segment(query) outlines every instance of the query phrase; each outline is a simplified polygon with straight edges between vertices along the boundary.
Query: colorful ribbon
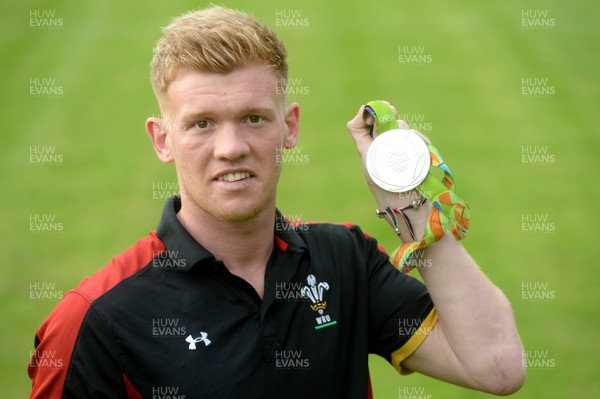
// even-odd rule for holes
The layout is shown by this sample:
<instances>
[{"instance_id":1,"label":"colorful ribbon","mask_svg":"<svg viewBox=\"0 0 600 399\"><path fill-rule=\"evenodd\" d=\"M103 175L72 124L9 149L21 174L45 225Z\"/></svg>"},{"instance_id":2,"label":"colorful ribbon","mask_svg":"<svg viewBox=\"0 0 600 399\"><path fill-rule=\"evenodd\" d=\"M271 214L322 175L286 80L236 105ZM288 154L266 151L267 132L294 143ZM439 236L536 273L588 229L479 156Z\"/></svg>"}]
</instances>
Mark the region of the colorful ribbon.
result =
<instances>
[{"instance_id":1,"label":"colorful ribbon","mask_svg":"<svg viewBox=\"0 0 600 399\"><path fill-rule=\"evenodd\" d=\"M402 272L407 273L415 267L413 254L418 250L422 249L440 240L448 229L458 241L465 238L468 231L470 219L470 206L457 195L454 178L439 152L431 143L426 143L430 154L431 164L429 172L423 181L415 189L433 205L425 227L425 231L421 240L404 243L391 254L390 259L395 268L401 268ZM392 108L382 101L370 101L364 110L373 116L379 133L398 128L396 117ZM443 173L441 181L433 174L433 168L439 168Z\"/></svg>"}]
</instances>

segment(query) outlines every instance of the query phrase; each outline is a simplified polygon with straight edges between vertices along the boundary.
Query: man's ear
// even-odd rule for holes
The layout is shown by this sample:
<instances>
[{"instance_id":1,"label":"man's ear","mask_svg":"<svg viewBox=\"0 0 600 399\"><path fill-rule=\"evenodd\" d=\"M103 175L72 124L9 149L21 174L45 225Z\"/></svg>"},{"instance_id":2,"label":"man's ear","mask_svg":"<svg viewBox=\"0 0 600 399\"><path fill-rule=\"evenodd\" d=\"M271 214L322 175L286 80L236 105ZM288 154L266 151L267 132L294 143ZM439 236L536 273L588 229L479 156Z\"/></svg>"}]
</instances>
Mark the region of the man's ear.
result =
<instances>
[{"instance_id":1,"label":"man's ear","mask_svg":"<svg viewBox=\"0 0 600 399\"><path fill-rule=\"evenodd\" d=\"M149 136L159 160L165 163L172 163L174 160L170 144L170 139L168 134L165 120L153 117L147 119L145 124L146 130Z\"/></svg>"},{"instance_id":2,"label":"man's ear","mask_svg":"<svg viewBox=\"0 0 600 399\"><path fill-rule=\"evenodd\" d=\"M285 133L284 140L284 147L288 149L295 147L298 140L299 128L300 109L298 104L294 102L287 107L285 111L285 123L287 128Z\"/></svg>"}]
</instances>

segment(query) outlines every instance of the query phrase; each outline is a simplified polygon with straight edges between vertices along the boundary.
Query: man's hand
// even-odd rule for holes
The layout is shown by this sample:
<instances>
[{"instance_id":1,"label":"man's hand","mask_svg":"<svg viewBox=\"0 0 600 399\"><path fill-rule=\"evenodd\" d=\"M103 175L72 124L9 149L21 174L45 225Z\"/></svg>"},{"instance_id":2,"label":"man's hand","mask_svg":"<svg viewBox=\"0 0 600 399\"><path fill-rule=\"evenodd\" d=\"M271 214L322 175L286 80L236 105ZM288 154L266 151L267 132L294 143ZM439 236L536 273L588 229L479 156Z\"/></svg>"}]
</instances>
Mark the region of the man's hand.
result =
<instances>
[{"instance_id":1,"label":"man's hand","mask_svg":"<svg viewBox=\"0 0 600 399\"><path fill-rule=\"evenodd\" d=\"M369 114L365 117L365 106L361 106L354 118L347 123L347 128L351 136L354 141L358 152L360 156L366 181L379 209L385 209L386 207L399 208L403 207L422 197L415 189L404 193L393 193L385 190L380 187L372 180L367 171L366 166L366 156L369 147L377 135L374 117ZM417 237L422 237L425 227L426 220L431 206L427 204L418 209L410 211L410 219ZM398 119L398 114L396 109L390 103L384 102L393 110L397 120L399 129L411 130L406 122ZM401 233L401 237L403 241L409 237L406 226L400 225ZM430 139L415 130L410 131L417 133L428 144ZM369 134L372 127L374 132L373 137Z\"/></svg>"}]
</instances>

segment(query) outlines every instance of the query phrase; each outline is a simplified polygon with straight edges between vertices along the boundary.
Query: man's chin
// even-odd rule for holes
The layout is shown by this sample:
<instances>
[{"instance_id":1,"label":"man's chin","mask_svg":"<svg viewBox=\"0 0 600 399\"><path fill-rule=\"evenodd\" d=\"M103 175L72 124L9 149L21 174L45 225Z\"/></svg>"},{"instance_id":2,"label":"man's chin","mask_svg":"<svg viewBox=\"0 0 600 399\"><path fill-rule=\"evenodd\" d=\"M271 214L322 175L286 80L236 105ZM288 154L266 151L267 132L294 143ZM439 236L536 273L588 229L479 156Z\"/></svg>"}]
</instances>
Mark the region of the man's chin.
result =
<instances>
[{"instance_id":1,"label":"man's chin","mask_svg":"<svg viewBox=\"0 0 600 399\"><path fill-rule=\"evenodd\" d=\"M234 197L230 196L200 196L196 197L190 196L182 197L182 201L189 204L192 207L202 211L203 214L209 215L223 222L240 224L253 221L263 213L268 212L271 217L274 217L275 207L275 199L262 196L251 195L255 193L247 193L246 195Z\"/></svg>"},{"instance_id":2,"label":"man's chin","mask_svg":"<svg viewBox=\"0 0 600 399\"><path fill-rule=\"evenodd\" d=\"M215 217L222 221L230 223L245 223L250 222L256 218L265 208L264 206L237 206L233 205L231 206L227 206L220 208L213 213Z\"/></svg>"}]
</instances>

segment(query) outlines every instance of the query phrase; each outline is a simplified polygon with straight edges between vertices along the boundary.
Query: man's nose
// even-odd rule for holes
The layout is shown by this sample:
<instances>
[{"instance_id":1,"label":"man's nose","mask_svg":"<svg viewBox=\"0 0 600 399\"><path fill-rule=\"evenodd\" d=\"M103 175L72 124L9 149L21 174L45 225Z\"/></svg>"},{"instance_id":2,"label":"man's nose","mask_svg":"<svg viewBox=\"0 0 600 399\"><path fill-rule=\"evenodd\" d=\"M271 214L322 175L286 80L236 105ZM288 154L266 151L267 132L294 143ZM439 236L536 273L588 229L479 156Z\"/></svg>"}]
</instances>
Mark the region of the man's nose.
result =
<instances>
[{"instance_id":1,"label":"man's nose","mask_svg":"<svg viewBox=\"0 0 600 399\"><path fill-rule=\"evenodd\" d=\"M235 160L241 158L249 153L249 146L241 126L233 123L226 123L219 127L216 133L214 143L214 157L218 159Z\"/></svg>"}]
</instances>

